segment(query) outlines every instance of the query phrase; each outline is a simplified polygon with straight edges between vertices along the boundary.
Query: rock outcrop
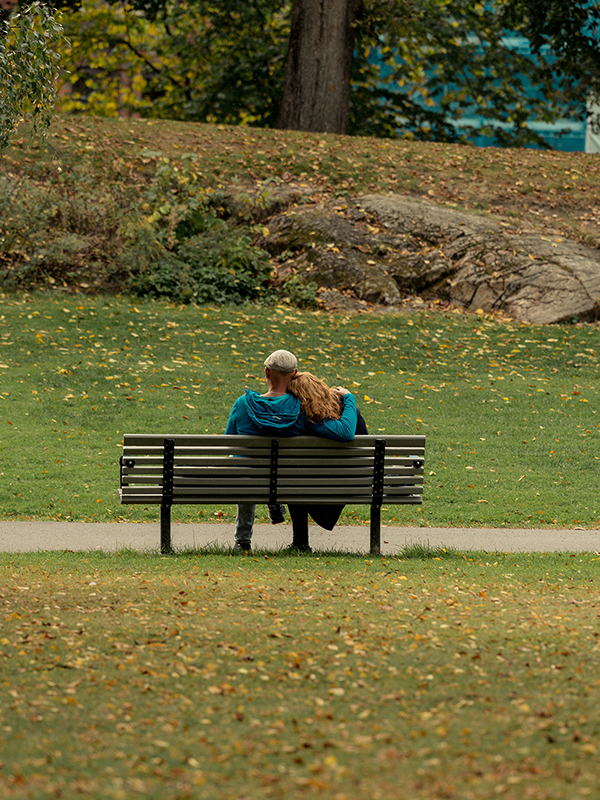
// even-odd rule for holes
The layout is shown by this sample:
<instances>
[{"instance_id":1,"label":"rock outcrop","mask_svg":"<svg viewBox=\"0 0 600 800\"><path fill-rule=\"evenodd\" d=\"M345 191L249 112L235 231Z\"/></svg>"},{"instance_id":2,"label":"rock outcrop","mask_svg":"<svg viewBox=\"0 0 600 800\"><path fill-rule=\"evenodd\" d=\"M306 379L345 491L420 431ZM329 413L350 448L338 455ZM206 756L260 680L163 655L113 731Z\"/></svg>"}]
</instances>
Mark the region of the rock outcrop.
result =
<instances>
[{"instance_id":1,"label":"rock outcrop","mask_svg":"<svg viewBox=\"0 0 600 800\"><path fill-rule=\"evenodd\" d=\"M518 221L462 212L400 196L369 195L357 198L351 206L331 205L298 206L272 218L268 224L269 232L258 243L279 259L281 279L293 274L303 281L316 283L325 299L336 297L351 307L367 303L394 307L409 295L418 295L427 300L438 299L473 310L481 309L501 311L521 321L542 324L570 321L593 321L600 315L600 252L557 236L544 235L518 227Z\"/></svg>"}]
</instances>

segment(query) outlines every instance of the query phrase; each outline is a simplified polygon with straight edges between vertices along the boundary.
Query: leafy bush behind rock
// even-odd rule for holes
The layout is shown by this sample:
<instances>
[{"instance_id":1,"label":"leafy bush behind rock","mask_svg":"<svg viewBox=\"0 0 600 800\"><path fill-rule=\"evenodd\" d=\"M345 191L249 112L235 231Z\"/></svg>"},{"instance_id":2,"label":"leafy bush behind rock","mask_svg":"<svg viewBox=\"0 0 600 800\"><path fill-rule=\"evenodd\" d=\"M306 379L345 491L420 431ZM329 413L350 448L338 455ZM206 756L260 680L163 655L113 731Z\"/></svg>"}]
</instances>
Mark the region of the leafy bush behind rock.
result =
<instances>
[{"instance_id":1,"label":"leafy bush behind rock","mask_svg":"<svg viewBox=\"0 0 600 800\"><path fill-rule=\"evenodd\" d=\"M156 237L150 243L141 239L123 255L122 261L130 273L129 288L140 295L164 296L185 302L193 300L197 302L238 303L263 297L268 289L270 277L270 265L267 253L252 245L250 238L216 217L206 214L204 231L189 237L178 239L170 246L166 246ZM137 258L143 252L146 258Z\"/></svg>"},{"instance_id":2,"label":"leafy bush behind rock","mask_svg":"<svg viewBox=\"0 0 600 800\"><path fill-rule=\"evenodd\" d=\"M173 168L168 159L157 154L155 170L144 187L98 181L92 173L78 167L60 172L50 181L8 174L0 180L0 286L5 290L27 289L54 286L90 291L130 291L142 295L170 297L181 302L237 303L266 298L272 289L268 254L252 244L252 226L218 218L214 194L203 188L190 165L185 169Z\"/></svg>"}]
</instances>

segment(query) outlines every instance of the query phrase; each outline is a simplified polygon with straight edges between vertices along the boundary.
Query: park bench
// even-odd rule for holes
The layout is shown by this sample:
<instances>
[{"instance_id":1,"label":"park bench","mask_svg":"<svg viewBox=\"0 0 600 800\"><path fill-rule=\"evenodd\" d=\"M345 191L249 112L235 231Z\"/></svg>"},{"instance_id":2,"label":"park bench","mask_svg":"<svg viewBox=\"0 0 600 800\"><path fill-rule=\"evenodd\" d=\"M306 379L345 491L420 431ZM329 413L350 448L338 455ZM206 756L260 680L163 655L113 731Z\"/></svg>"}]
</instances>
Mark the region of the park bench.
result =
<instances>
[{"instance_id":1,"label":"park bench","mask_svg":"<svg viewBox=\"0 0 600 800\"><path fill-rule=\"evenodd\" d=\"M122 504L161 505L160 539L161 553L171 552L171 507L176 504L236 504L242 502L269 504L303 503L312 504L368 504L370 508L370 554L380 555L381 506L392 504L417 504L422 502L425 437L420 435L356 436L351 442L337 442L324 438L305 436L288 438L282 437L219 435L147 435L125 434L120 474L120 498Z\"/></svg>"}]
</instances>

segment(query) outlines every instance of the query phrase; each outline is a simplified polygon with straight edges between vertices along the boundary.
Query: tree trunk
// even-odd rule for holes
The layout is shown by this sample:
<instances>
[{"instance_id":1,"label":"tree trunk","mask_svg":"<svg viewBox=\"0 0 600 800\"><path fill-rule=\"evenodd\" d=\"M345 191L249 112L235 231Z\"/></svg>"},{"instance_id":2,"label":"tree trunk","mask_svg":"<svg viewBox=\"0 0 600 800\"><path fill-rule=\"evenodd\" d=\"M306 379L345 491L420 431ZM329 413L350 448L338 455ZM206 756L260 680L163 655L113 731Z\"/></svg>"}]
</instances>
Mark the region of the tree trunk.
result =
<instances>
[{"instance_id":1,"label":"tree trunk","mask_svg":"<svg viewBox=\"0 0 600 800\"><path fill-rule=\"evenodd\" d=\"M320 132L347 133L350 92L350 75L354 48L355 26L362 0L293 0L291 26L284 93L277 126L284 129Z\"/></svg>"}]
</instances>

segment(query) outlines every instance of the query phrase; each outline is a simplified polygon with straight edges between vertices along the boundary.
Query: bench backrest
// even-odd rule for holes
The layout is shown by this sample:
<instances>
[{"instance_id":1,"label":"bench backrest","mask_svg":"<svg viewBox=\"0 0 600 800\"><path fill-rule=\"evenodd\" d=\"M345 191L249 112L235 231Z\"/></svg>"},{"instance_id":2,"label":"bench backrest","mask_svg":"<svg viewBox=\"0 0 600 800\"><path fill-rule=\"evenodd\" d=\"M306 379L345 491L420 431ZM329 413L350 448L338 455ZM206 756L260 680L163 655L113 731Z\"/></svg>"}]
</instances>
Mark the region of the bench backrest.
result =
<instances>
[{"instance_id":1,"label":"bench backrest","mask_svg":"<svg viewBox=\"0 0 600 800\"><path fill-rule=\"evenodd\" d=\"M397 504L422 502L425 437L408 435L374 436L356 436L352 442L342 443L318 437L277 438L253 436L209 435L145 435L125 434L121 464L121 502L144 504L219 504L243 502L266 503L316 503Z\"/></svg>"}]
</instances>

